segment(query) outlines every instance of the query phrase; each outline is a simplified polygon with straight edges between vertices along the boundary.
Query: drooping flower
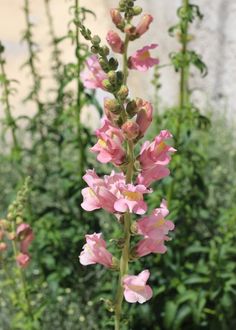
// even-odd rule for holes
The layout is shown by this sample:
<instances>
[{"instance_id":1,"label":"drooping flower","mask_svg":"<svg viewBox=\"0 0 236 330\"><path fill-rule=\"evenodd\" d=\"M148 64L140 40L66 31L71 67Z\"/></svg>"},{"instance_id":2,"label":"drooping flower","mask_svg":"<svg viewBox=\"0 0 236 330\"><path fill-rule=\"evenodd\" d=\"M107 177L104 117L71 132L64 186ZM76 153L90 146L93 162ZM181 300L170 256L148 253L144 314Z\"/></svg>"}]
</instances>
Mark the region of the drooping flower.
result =
<instances>
[{"instance_id":1,"label":"drooping flower","mask_svg":"<svg viewBox=\"0 0 236 330\"><path fill-rule=\"evenodd\" d=\"M23 268L27 267L30 261L30 256L28 254L24 253L19 253L16 257L17 265L18 263L19 267Z\"/></svg>"},{"instance_id":2,"label":"drooping flower","mask_svg":"<svg viewBox=\"0 0 236 330\"><path fill-rule=\"evenodd\" d=\"M143 35L149 28L150 25L153 20L153 17L149 14L144 14L141 18L140 22L139 23L136 28L136 34L139 36Z\"/></svg>"},{"instance_id":3,"label":"drooping flower","mask_svg":"<svg viewBox=\"0 0 236 330\"><path fill-rule=\"evenodd\" d=\"M118 53L122 54L124 50L124 44L117 32L111 31L109 31L107 34L106 39L112 50L116 53Z\"/></svg>"},{"instance_id":4,"label":"drooping flower","mask_svg":"<svg viewBox=\"0 0 236 330\"><path fill-rule=\"evenodd\" d=\"M34 239L34 235L32 229L29 225L25 223L21 223L17 228L16 233L16 237L19 239L20 243L20 251L24 254L28 254L28 250L29 246L33 240Z\"/></svg>"},{"instance_id":5,"label":"drooping flower","mask_svg":"<svg viewBox=\"0 0 236 330\"><path fill-rule=\"evenodd\" d=\"M140 135L143 136L150 125L152 121L153 113L153 108L151 103L140 98L137 98L136 100L137 110L137 114L136 123L137 123L139 127Z\"/></svg>"},{"instance_id":6,"label":"drooping flower","mask_svg":"<svg viewBox=\"0 0 236 330\"><path fill-rule=\"evenodd\" d=\"M127 275L123 277L124 296L126 301L130 303L135 303L137 302L141 304L152 298L153 293L151 287L148 285L146 283L150 275L150 274L149 270L144 270L138 275L137 276L133 275Z\"/></svg>"},{"instance_id":7,"label":"drooping flower","mask_svg":"<svg viewBox=\"0 0 236 330\"><path fill-rule=\"evenodd\" d=\"M139 50L134 53L128 60L128 65L130 69L132 69L144 72L145 71L146 71L150 68L159 63L159 60L156 58L152 58L149 51L150 49L154 49L159 45L155 44L151 44L151 45L146 46Z\"/></svg>"},{"instance_id":8,"label":"drooping flower","mask_svg":"<svg viewBox=\"0 0 236 330\"><path fill-rule=\"evenodd\" d=\"M166 144L164 141L171 138L172 136L170 132L164 129L154 140L153 142L146 141L143 145L141 151L139 158L140 163L141 167L141 172L138 176L137 181L139 184L143 184L148 186L154 181L159 180L169 175L170 172L168 168L166 168L171 159L170 154L176 151L174 148Z\"/></svg>"},{"instance_id":9,"label":"drooping flower","mask_svg":"<svg viewBox=\"0 0 236 330\"><path fill-rule=\"evenodd\" d=\"M84 199L81 205L84 210L91 211L97 209L103 208L109 212L117 214L121 214L127 212L138 214L143 214L146 212L147 206L143 199L143 194L151 192L144 185L140 185L126 184L125 177L123 173L116 173L112 171L111 175L107 176L104 176L104 180L98 177L94 170L87 170L86 174L83 177L89 187L83 189L82 194Z\"/></svg>"},{"instance_id":10,"label":"drooping flower","mask_svg":"<svg viewBox=\"0 0 236 330\"><path fill-rule=\"evenodd\" d=\"M103 124L102 128L96 130L96 134L98 138L98 142L91 148L91 151L98 153L97 160L102 163L106 163L111 162L116 165L121 165L124 160L125 156L125 152L122 147L122 145L124 138L122 131L118 128L112 125L112 124L108 119L104 118L102 124Z\"/></svg>"},{"instance_id":11,"label":"drooping flower","mask_svg":"<svg viewBox=\"0 0 236 330\"><path fill-rule=\"evenodd\" d=\"M95 233L90 235L86 235L86 243L83 247L83 251L81 252L79 257L80 261L81 264L87 266L85 265L97 264L95 263L101 264L107 268L111 268L113 264L112 259L112 255L106 248L106 243L102 238L102 234L100 233Z\"/></svg>"},{"instance_id":12,"label":"drooping flower","mask_svg":"<svg viewBox=\"0 0 236 330\"><path fill-rule=\"evenodd\" d=\"M103 80L107 79L107 75L106 74L102 69L99 63L98 59L96 55L93 55L87 59L85 68L81 73L81 79L83 83L84 86L89 89L94 89L99 88L104 89L102 82Z\"/></svg>"},{"instance_id":13,"label":"drooping flower","mask_svg":"<svg viewBox=\"0 0 236 330\"><path fill-rule=\"evenodd\" d=\"M165 241L167 241L171 239L167 236L164 236L162 239L158 240L147 237L139 241L135 249L135 255L142 257L152 253L156 253L163 254L167 251L167 247L165 245Z\"/></svg>"}]
</instances>

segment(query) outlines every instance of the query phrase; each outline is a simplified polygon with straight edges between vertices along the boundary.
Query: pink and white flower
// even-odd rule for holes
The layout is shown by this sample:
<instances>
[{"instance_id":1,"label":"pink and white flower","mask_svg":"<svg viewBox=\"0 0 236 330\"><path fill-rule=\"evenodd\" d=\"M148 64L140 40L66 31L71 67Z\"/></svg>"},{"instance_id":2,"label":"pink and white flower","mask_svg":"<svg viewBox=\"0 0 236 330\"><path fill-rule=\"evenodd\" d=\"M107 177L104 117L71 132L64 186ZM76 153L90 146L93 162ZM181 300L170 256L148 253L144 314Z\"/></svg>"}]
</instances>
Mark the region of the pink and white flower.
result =
<instances>
[{"instance_id":1,"label":"pink and white flower","mask_svg":"<svg viewBox=\"0 0 236 330\"><path fill-rule=\"evenodd\" d=\"M26 268L28 265L30 261L30 256L28 254L24 253L19 253L16 257L16 259L18 266L22 268Z\"/></svg>"},{"instance_id":2,"label":"pink and white flower","mask_svg":"<svg viewBox=\"0 0 236 330\"><path fill-rule=\"evenodd\" d=\"M170 153L177 151L174 148L166 144L164 141L171 138L172 136L170 132L164 129L154 140L153 142L146 141L143 145L141 151L139 158L140 163L141 167L141 172L138 176L137 181L139 184L143 184L148 187L153 181L159 180L169 175L170 171L166 167L169 163L171 159Z\"/></svg>"},{"instance_id":3,"label":"pink and white flower","mask_svg":"<svg viewBox=\"0 0 236 330\"><path fill-rule=\"evenodd\" d=\"M151 215L144 217L137 221L137 230L138 234L140 234L151 239L159 241L164 239L167 234L168 236L168 232L173 230L175 226L174 225L172 221L166 220L165 221L165 217L169 214L165 200L163 200L160 208L154 209Z\"/></svg>"},{"instance_id":4,"label":"pink and white flower","mask_svg":"<svg viewBox=\"0 0 236 330\"><path fill-rule=\"evenodd\" d=\"M143 35L149 28L150 25L153 20L153 17L149 14L144 14L141 18L140 22L139 23L136 28L136 34L139 36Z\"/></svg>"},{"instance_id":5,"label":"pink and white flower","mask_svg":"<svg viewBox=\"0 0 236 330\"><path fill-rule=\"evenodd\" d=\"M25 223L22 223L17 227L16 232L16 236L20 242L20 251L24 254L28 254L28 250L29 246L33 240L34 239L34 235L32 229L29 224Z\"/></svg>"},{"instance_id":6,"label":"pink and white flower","mask_svg":"<svg viewBox=\"0 0 236 330\"><path fill-rule=\"evenodd\" d=\"M136 101L137 109L138 107L136 122L137 123L139 127L140 135L143 136L150 125L152 121L153 115L153 108L151 103L140 98L137 98Z\"/></svg>"},{"instance_id":7,"label":"pink and white flower","mask_svg":"<svg viewBox=\"0 0 236 330\"><path fill-rule=\"evenodd\" d=\"M90 211L102 208L106 210L111 213L120 214L127 212L138 214L143 214L147 211L147 206L143 199L143 194L151 192L144 185L140 185L126 184L125 177L123 173L118 173L112 172L110 176L104 176L104 180L98 177L94 170L88 170L83 177L89 187L83 189L82 193L84 200L81 205L84 210Z\"/></svg>"},{"instance_id":8,"label":"pink and white flower","mask_svg":"<svg viewBox=\"0 0 236 330\"><path fill-rule=\"evenodd\" d=\"M98 142L91 148L91 151L98 153L97 160L102 163L106 163L111 162L116 165L121 165L124 160L125 156L125 152L122 147L122 145L124 138L122 131L118 128L112 125L108 119L104 118L102 123L103 125L101 129L96 130L96 134L98 138Z\"/></svg>"},{"instance_id":9,"label":"pink and white flower","mask_svg":"<svg viewBox=\"0 0 236 330\"><path fill-rule=\"evenodd\" d=\"M111 253L106 249L106 243L102 238L102 234L100 233L95 233L90 235L86 235L86 243L83 247L83 251L81 252L79 257L80 261L81 264L86 266L89 265L98 263L108 268L111 268L113 264L112 259L113 258Z\"/></svg>"},{"instance_id":10,"label":"pink and white flower","mask_svg":"<svg viewBox=\"0 0 236 330\"><path fill-rule=\"evenodd\" d=\"M155 239L155 240L148 237L145 238L138 242L138 243L135 249L135 254L140 257L142 257L152 253L156 253L163 254L167 251L167 247L165 245L165 241L171 240L170 239L168 236L164 236L162 239L158 240Z\"/></svg>"},{"instance_id":11,"label":"pink and white flower","mask_svg":"<svg viewBox=\"0 0 236 330\"><path fill-rule=\"evenodd\" d=\"M150 274L149 270L144 270L138 275L137 276L133 275L127 275L123 277L124 296L126 301L130 303L134 303L138 302L138 303L142 304L151 298L153 294L151 287L148 285L146 283L150 275Z\"/></svg>"},{"instance_id":12,"label":"pink and white flower","mask_svg":"<svg viewBox=\"0 0 236 330\"><path fill-rule=\"evenodd\" d=\"M111 31L109 31L107 34L106 39L109 45L113 51L113 52L122 54L124 50L124 44L117 32Z\"/></svg>"},{"instance_id":13,"label":"pink and white flower","mask_svg":"<svg viewBox=\"0 0 236 330\"><path fill-rule=\"evenodd\" d=\"M85 68L81 73L81 79L83 83L84 87L88 88L89 89L95 89L99 88L104 89L103 84L102 85L103 80L107 79L107 75L106 74L102 69L99 63L98 59L96 55L93 55L87 59Z\"/></svg>"},{"instance_id":14,"label":"pink and white flower","mask_svg":"<svg viewBox=\"0 0 236 330\"><path fill-rule=\"evenodd\" d=\"M145 71L146 71L150 68L159 63L159 60L156 58L152 58L150 54L149 50L154 49L159 45L156 44L152 44L146 46L141 49L136 51L128 60L128 65L130 69L132 69L144 72Z\"/></svg>"}]
</instances>

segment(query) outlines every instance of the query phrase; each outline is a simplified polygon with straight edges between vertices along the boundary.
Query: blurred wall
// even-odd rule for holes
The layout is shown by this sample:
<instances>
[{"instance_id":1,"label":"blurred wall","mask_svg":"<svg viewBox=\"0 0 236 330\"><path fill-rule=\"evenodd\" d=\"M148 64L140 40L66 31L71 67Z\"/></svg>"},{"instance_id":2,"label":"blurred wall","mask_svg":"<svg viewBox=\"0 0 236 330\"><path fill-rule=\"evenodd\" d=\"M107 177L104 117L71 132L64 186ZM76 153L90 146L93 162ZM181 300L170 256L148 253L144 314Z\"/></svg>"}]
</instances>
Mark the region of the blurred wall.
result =
<instances>
[{"instance_id":1,"label":"blurred wall","mask_svg":"<svg viewBox=\"0 0 236 330\"><path fill-rule=\"evenodd\" d=\"M236 91L236 22L235 18L236 12L236 0L191 0L199 5L204 15L203 21L194 25L192 31L194 38L190 45L200 53L208 66L209 72L208 76L202 79L196 70L192 74L191 87L194 91L193 96L199 105L213 105L217 111L226 111L230 119L234 118L235 108L234 95ZM27 50L25 45L19 42L25 26L24 16L22 10L24 0L0 0L0 37L6 47L7 71L9 77L19 80L18 92L13 101L17 113L33 112L33 105L24 105L20 102L27 92L27 88L31 85L31 79L26 68L20 69L26 58ZM155 42L159 44L158 50L153 53L160 58L161 64L169 64L168 54L179 47L177 42L167 34L167 29L177 21L176 10L181 0L141 0L137 2L144 7L144 11L152 14L155 18L150 30L141 41L135 42L130 46L130 52L134 51L144 44ZM31 0L31 20L37 25L34 29L35 40L40 46L38 67L44 78L43 84L44 88L43 93L52 83L49 78L50 70L49 42L47 21L45 15L44 0ZM104 41L107 30L112 27L108 12L108 8L116 6L117 0L81 0L81 4L95 11L97 15L96 21L92 16L88 17L87 24L94 33L100 33ZM178 77L171 68L166 67L161 70L161 81L162 87L160 94L163 105L174 105L178 100ZM51 5L57 36L66 35L67 25L69 19L68 8L73 4L73 0L51 0ZM149 99L153 97L152 87L146 83L152 78L153 71L149 71L147 75L133 71L129 79L132 85L132 92L136 95L143 95ZM68 62L73 59L74 54L70 42L65 42L62 47L64 60Z\"/></svg>"}]
</instances>

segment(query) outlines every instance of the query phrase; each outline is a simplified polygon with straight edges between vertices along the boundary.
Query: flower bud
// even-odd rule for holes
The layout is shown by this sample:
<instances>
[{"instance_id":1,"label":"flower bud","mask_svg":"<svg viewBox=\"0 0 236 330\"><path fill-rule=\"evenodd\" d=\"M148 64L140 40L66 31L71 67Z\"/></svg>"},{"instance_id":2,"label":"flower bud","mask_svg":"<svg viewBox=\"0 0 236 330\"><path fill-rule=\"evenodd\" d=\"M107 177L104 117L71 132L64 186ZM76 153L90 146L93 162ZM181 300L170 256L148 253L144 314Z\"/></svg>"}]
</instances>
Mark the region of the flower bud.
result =
<instances>
[{"instance_id":1,"label":"flower bud","mask_svg":"<svg viewBox=\"0 0 236 330\"><path fill-rule=\"evenodd\" d=\"M102 81L102 84L103 86L106 90L111 92L111 90L112 92L114 88L108 79L106 79Z\"/></svg>"},{"instance_id":2,"label":"flower bud","mask_svg":"<svg viewBox=\"0 0 236 330\"><path fill-rule=\"evenodd\" d=\"M117 94L122 100L125 100L127 97L129 93L129 90L127 86L123 85L122 85Z\"/></svg>"},{"instance_id":3,"label":"flower bud","mask_svg":"<svg viewBox=\"0 0 236 330\"><path fill-rule=\"evenodd\" d=\"M142 8L138 6L134 6L133 9L133 14L136 16L142 13Z\"/></svg>"},{"instance_id":4,"label":"flower bud","mask_svg":"<svg viewBox=\"0 0 236 330\"><path fill-rule=\"evenodd\" d=\"M116 99L110 99L106 98L104 101L104 104L105 112L107 116L108 117L109 117L107 113L107 111L112 113L115 114L121 114L119 113L123 110L122 109L120 105Z\"/></svg>"},{"instance_id":5,"label":"flower bud","mask_svg":"<svg viewBox=\"0 0 236 330\"><path fill-rule=\"evenodd\" d=\"M112 20L115 25L117 25L121 24L123 20L121 15L118 9L112 8L110 11L110 13Z\"/></svg>"},{"instance_id":6,"label":"flower bud","mask_svg":"<svg viewBox=\"0 0 236 330\"><path fill-rule=\"evenodd\" d=\"M139 134L139 125L137 123L130 121L125 122L122 126L122 130L124 134L127 138L127 139L132 140L136 138Z\"/></svg>"},{"instance_id":7,"label":"flower bud","mask_svg":"<svg viewBox=\"0 0 236 330\"><path fill-rule=\"evenodd\" d=\"M7 248L7 244L4 242L0 242L0 251L5 251Z\"/></svg>"},{"instance_id":8,"label":"flower bud","mask_svg":"<svg viewBox=\"0 0 236 330\"><path fill-rule=\"evenodd\" d=\"M136 34L139 36L143 35L149 28L150 25L153 20L153 17L151 15L147 14L146 14L142 16L140 21L136 28Z\"/></svg>"},{"instance_id":9,"label":"flower bud","mask_svg":"<svg viewBox=\"0 0 236 330\"><path fill-rule=\"evenodd\" d=\"M118 65L118 61L114 58L113 57L109 59L109 65L111 70L116 70L117 69L119 64Z\"/></svg>"},{"instance_id":10,"label":"flower bud","mask_svg":"<svg viewBox=\"0 0 236 330\"><path fill-rule=\"evenodd\" d=\"M8 221L5 219L0 219L0 227L4 229L8 229L10 225Z\"/></svg>"},{"instance_id":11,"label":"flower bud","mask_svg":"<svg viewBox=\"0 0 236 330\"><path fill-rule=\"evenodd\" d=\"M103 59L99 59L99 63L103 71L108 72L109 68L107 64Z\"/></svg>"},{"instance_id":12,"label":"flower bud","mask_svg":"<svg viewBox=\"0 0 236 330\"><path fill-rule=\"evenodd\" d=\"M130 117L131 118L137 114L138 108L136 103L135 100L133 100L129 102L128 103L126 107L126 111Z\"/></svg>"},{"instance_id":13,"label":"flower bud","mask_svg":"<svg viewBox=\"0 0 236 330\"><path fill-rule=\"evenodd\" d=\"M108 78L111 84L115 84L116 82L116 72L112 70L113 71L109 71L108 74Z\"/></svg>"},{"instance_id":14,"label":"flower bud","mask_svg":"<svg viewBox=\"0 0 236 330\"><path fill-rule=\"evenodd\" d=\"M109 48L105 45L101 47L103 48L102 49L105 56L108 56L110 52Z\"/></svg>"},{"instance_id":15,"label":"flower bud","mask_svg":"<svg viewBox=\"0 0 236 330\"><path fill-rule=\"evenodd\" d=\"M14 232L8 232L7 235L8 239L11 240L15 240L16 236Z\"/></svg>"},{"instance_id":16,"label":"flower bud","mask_svg":"<svg viewBox=\"0 0 236 330\"><path fill-rule=\"evenodd\" d=\"M120 37L117 33L113 31L109 31L106 38L107 41L110 46L115 53L119 53L122 54L124 50L124 44Z\"/></svg>"},{"instance_id":17,"label":"flower bud","mask_svg":"<svg viewBox=\"0 0 236 330\"><path fill-rule=\"evenodd\" d=\"M93 36L93 38L91 40L92 44L96 46L100 44L101 40L99 36L97 35Z\"/></svg>"}]
</instances>

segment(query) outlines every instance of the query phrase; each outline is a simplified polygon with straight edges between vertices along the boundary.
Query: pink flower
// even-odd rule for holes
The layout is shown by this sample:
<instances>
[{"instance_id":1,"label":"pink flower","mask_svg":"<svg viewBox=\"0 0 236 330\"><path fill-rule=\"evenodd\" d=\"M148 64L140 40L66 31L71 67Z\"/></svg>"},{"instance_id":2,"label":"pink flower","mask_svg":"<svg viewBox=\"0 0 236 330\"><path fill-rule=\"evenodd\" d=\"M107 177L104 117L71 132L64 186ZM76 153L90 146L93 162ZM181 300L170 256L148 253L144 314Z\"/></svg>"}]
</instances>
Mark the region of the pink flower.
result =
<instances>
[{"instance_id":1,"label":"pink flower","mask_svg":"<svg viewBox=\"0 0 236 330\"><path fill-rule=\"evenodd\" d=\"M145 270L140 273L140 274L136 276L132 275L127 275L123 277L124 296L126 301L130 303L134 303L138 302L141 304L152 298L153 293L151 288L148 284L147 286L146 283L150 275L150 274L149 270Z\"/></svg>"},{"instance_id":2,"label":"pink flower","mask_svg":"<svg viewBox=\"0 0 236 330\"><path fill-rule=\"evenodd\" d=\"M20 250L23 254L27 254L28 252L29 245L30 245L34 238L34 235L32 229L28 224L24 223L21 223L17 228L16 232L16 236L20 241Z\"/></svg>"},{"instance_id":3,"label":"pink flower","mask_svg":"<svg viewBox=\"0 0 236 330\"><path fill-rule=\"evenodd\" d=\"M142 16L140 21L136 28L136 34L139 36L143 35L149 28L150 25L153 20L153 17L151 15L147 14L146 14Z\"/></svg>"},{"instance_id":4,"label":"pink flower","mask_svg":"<svg viewBox=\"0 0 236 330\"><path fill-rule=\"evenodd\" d=\"M123 20L121 15L118 9L114 8L110 9L110 14L113 22L116 26L120 24L120 22L121 24Z\"/></svg>"},{"instance_id":5,"label":"pink flower","mask_svg":"<svg viewBox=\"0 0 236 330\"><path fill-rule=\"evenodd\" d=\"M28 254L20 253L19 253L16 258L17 264L22 268L24 268L28 266L30 260L30 256Z\"/></svg>"},{"instance_id":6,"label":"pink flower","mask_svg":"<svg viewBox=\"0 0 236 330\"><path fill-rule=\"evenodd\" d=\"M107 75L106 74L102 69L99 63L98 59L96 55L93 55L87 59L86 64L87 67L81 72L81 79L85 87L89 89L94 89L99 88L104 89L102 82L103 80L107 79Z\"/></svg>"},{"instance_id":7,"label":"pink flower","mask_svg":"<svg viewBox=\"0 0 236 330\"><path fill-rule=\"evenodd\" d=\"M128 212L139 214L143 214L146 212L147 206L143 199L143 194L151 192L143 185L138 185L126 184L125 177L123 173L118 173L112 172L110 176L104 176L104 180L98 177L94 170L88 170L83 177L89 187L82 190L82 194L84 199L83 203L81 205L84 210L91 211L97 209L103 208L109 212L117 214Z\"/></svg>"},{"instance_id":8,"label":"pink flower","mask_svg":"<svg viewBox=\"0 0 236 330\"><path fill-rule=\"evenodd\" d=\"M163 240L168 233L169 231L173 230L175 226L174 225L172 221L166 220L165 221L165 217L169 214L165 200L163 200L161 204L161 207L154 210L150 216L148 216L141 218L138 222L137 220L137 225L138 233L147 237L154 240Z\"/></svg>"},{"instance_id":9,"label":"pink flower","mask_svg":"<svg viewBox=\"0 0 236 330\"><path fill-rule=\"evenodd\" d=\"M152 121L153 112L153 108L150 102L145 101L137 97L136 102L138 110L137 114L136 123L138 124L140 132L140 135L143 136L150 125Z\"/></svg>"},{"instance_id":10,"label":"pink flower","mask_svg":"<svg viewBox=\"0 0 236 330\"><path fill-rule=\"evenodd\" d=\"M175 149L165 143L164 141L171 138L172 136L170 132L164 129L154 140L151 144L148 140L143 144L139 158L140 164L142 169L140 174L138 175L137 182L146 186L149 186L153 181L158 180L165 177L169 175L169 169L165 167L167 166L171 159L170 154L176 151Z\"/></svg>"},{"instance_id":11,"label":"pink flower","mask_svg":"<svg viewBox=\"0 0 236 330\"><path fill-rule=\"evenodd\" d=\"M124 44L117 32L111 31L109 31L107 34L107 35L106 39L108 43L112 49L115 53L119 53L122 54L124 49Z\"/></svg>"},{"instance_id":12,"label":"pink flower","mask_svg":"<svg viewBox=\"0 0 236 330\"><path fill-rule=\"evenodd\" d=\"M135 254L140 257L145 256L151 253L158 253L162 254L166 252L167 250L166 246L164 245L165 241L171 240L167 237L169 236L164 236L163 238L159 240L155 240L150 238L149 237L145 238L138 243L135 250Z\"/></svg>"},{"instance_id":13,"label":"pink flower","mask_svg":"<svg viewBox=\"0 0 236 330\"><path fill-rule=\"evenodd\" d=\"M118 128L112 125L110 121L105 118L103 120L103 124L102 128L97 130L96 134L98 138L98 142L91 148L91 151L98 153L97 160L102 163L106 163L111 162L116 165L120 165L124 161L125 155L122 145L124 138L122 131Z\"/></svg>"},{"instance_id":14,"label":"pink flower","mask_svg":"<svg viewBox=\"0 0 236 330\"><path fill-rule=\"evenodd\" d=\"M99 263L108 268L112 268L112 254L106 250L106 243L102 238L102 234L100 233L95 233L91 235L86 235L86 243L83 247L83 251L81 252L79 257L80 261L81 264L86 266L87 265Z\"/></svg>"},{"instance_id":15,"label":"pink flower","mask_svg":"<svg viewBox=\"0 0 236 330\"><path fill-rule=\"evenodd\" d=\"M150 49L154 49L159 45L155 44L151 44L151 45L146 46L141 49L137 51L130 57L129 56L128 65L130 69L132 69L144 72L145 71L146 71L150 68L159 63L159 60L156 58L151 58L149 51Z\"/></svg>"}]
</instances>

